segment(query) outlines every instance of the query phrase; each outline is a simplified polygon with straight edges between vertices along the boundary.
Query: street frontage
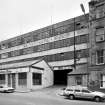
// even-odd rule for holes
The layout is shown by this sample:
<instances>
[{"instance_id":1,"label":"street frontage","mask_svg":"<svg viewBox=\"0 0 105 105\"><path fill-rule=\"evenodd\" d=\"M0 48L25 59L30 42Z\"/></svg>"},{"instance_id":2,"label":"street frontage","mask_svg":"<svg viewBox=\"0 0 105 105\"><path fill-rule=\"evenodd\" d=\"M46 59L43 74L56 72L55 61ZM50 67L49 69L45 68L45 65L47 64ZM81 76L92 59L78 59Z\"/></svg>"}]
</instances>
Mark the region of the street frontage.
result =
<instances>
[{"instance_id":1,"label":"street frontage","mask_svg":"<svg viewBox=\"0 0 105 105\"><path fill-rule=\"evenodd\" d=\"M83 104L88 105L104 105L105 103L105 102L98 102L98 103L93 101L85 100L71 100L67 99L63 96L58 95L59 90L63 87L55 87L57 86L53 87L42 89L39 90L22 92L20 91L12 93L0 93L0 105L85 105Z\"/></svg>"}]
</instances>

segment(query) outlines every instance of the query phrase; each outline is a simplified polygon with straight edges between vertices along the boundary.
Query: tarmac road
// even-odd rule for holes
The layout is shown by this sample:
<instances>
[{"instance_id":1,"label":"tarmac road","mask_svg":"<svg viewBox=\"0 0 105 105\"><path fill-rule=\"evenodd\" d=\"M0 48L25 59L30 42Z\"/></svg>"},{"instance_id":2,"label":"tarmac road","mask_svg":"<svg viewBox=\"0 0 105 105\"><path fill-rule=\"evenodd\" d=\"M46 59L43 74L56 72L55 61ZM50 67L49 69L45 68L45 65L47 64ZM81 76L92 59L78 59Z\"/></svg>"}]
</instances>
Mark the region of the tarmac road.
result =
<instances>
[{"instance_id":1,"label":"tarmac road","mask_svg":"<svg viewBox=\"0 0 105 105\"><path fill-rule=\"evenodd\" d=\"M66 99L62 96L60 96L57 94L57 90L58 91L60 87L58 88L50 88L52 87L44 89L43 89L31 92L27 92L23 93L20 92L16 93L18 92L12 93L0 93L0 105L105 105L105 102L99 102L99 103L91 101L81 100L72 100Z\"/></svg>"}]
</instances>

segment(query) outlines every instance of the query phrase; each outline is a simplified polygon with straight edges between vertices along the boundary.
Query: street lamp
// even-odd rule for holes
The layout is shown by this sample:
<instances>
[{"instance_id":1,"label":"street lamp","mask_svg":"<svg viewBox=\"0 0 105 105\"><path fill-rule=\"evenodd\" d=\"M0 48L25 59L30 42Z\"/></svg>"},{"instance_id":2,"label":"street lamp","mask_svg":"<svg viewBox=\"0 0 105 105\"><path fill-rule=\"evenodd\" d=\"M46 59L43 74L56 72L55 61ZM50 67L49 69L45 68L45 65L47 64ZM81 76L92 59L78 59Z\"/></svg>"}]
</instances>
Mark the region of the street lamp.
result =
<instances>
[{"instance_id":1,"label":"street lamp","mask_svg":"<svg viewBox=\"0 0 105 105\"><path fill-rule=\"evenodd\" d=\"M84 4L80 4L82 10L85 16L85 9L83 5Z\"/></svg>"}]
</instances>

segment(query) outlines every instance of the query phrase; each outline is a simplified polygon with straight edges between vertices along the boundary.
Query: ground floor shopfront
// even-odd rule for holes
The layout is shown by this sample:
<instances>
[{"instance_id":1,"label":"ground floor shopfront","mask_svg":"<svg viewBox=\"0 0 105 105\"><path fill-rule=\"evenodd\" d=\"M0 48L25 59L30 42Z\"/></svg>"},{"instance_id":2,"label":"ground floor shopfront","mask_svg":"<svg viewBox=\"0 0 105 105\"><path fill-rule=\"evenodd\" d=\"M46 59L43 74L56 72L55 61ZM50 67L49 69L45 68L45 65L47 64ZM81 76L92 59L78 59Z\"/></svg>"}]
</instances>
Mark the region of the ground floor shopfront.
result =
<instances>
[{"instance_id":1,"label":"ground floor shopfront","mask_svg":"<svg viewBox=\"0 0 105 105\"><path fill-rule=\"evenodd\" d=\"M35 63L31 62L32 63L31 65L28 61L27 64L28 66L27 67L23 67L13 68L9 69L9 68L5 70L0 70L0 84L4 84L12 87L16 89L34 89L46 87L53 85L53 72L47 63L45 61L35 62L37 61L33 62Z\"/></svg>"}]
</instances>

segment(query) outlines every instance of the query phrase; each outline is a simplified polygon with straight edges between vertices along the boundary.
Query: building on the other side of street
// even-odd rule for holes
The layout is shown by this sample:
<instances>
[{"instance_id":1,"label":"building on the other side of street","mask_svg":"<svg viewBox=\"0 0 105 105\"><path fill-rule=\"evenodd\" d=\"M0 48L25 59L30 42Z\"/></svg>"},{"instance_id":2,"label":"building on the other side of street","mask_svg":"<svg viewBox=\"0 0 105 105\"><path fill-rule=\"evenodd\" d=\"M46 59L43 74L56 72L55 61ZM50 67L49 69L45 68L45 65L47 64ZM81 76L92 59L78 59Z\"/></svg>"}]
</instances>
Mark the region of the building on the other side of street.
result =
<instances>
[{"instance_id":1,"label":"building on the other side of street","mask_svg":"<svg viewBox=\"0 0 105 105\"><path fill-rule=\"evenodd\" d=\"M89 41L88 31L87 22L84 15L71 19L58 23L46 27L41 29L24 34L4 41L0 42L0 81L5 81L6 79L7 84L12 84L13 86L17 84L19 85L19 82L16 81L16 74L15 76L13 72L17 71L17 75L19 79L19 75L23 75L19 69L21 69L20 65L23 64L24 68L25 67L24 63L30 61L36 60L41 58L45 58L44 59L47 63L53 70L53 80L51 79L54 85L58 85L59 84L63 85L67 85L67 74L73 70L74 58L74 31L75 33L75 43L77 58L79 59L77 62L77 68L86 65L87 61L87 57L89 56L89 52L87 46L87 44ZM12 71L11 73L7 72L10 71L8 67L10 66L12 65ZM88 20L89 15L87 13L86 16ZM7 74L9 75L6 77L4 74L6 73ZM78 84L78 77L74 79L76 79ZM3 75L3 70L4 70L6 71ZM18 65L16 68L15 65ZM6 78L9 78L8 81ZM38 71L42 71L44 70L40 70ZM24 70L23 71L26 73Z\"/></svg>"},{"instance_id":2,"label":"building on the other side of street","mask_svg":"<svg viewBox=\"0 0 105 105\"><path fill-rule=\"evenodd\" d=\"M89 67L90 74L89 78L90 82L90 85L93 85L93 87L101 88L105 88L105 0L91 0L89 3L89 26L90 32L89 36L90 46L90 52Z\"/></svg>"}]
</instances>

